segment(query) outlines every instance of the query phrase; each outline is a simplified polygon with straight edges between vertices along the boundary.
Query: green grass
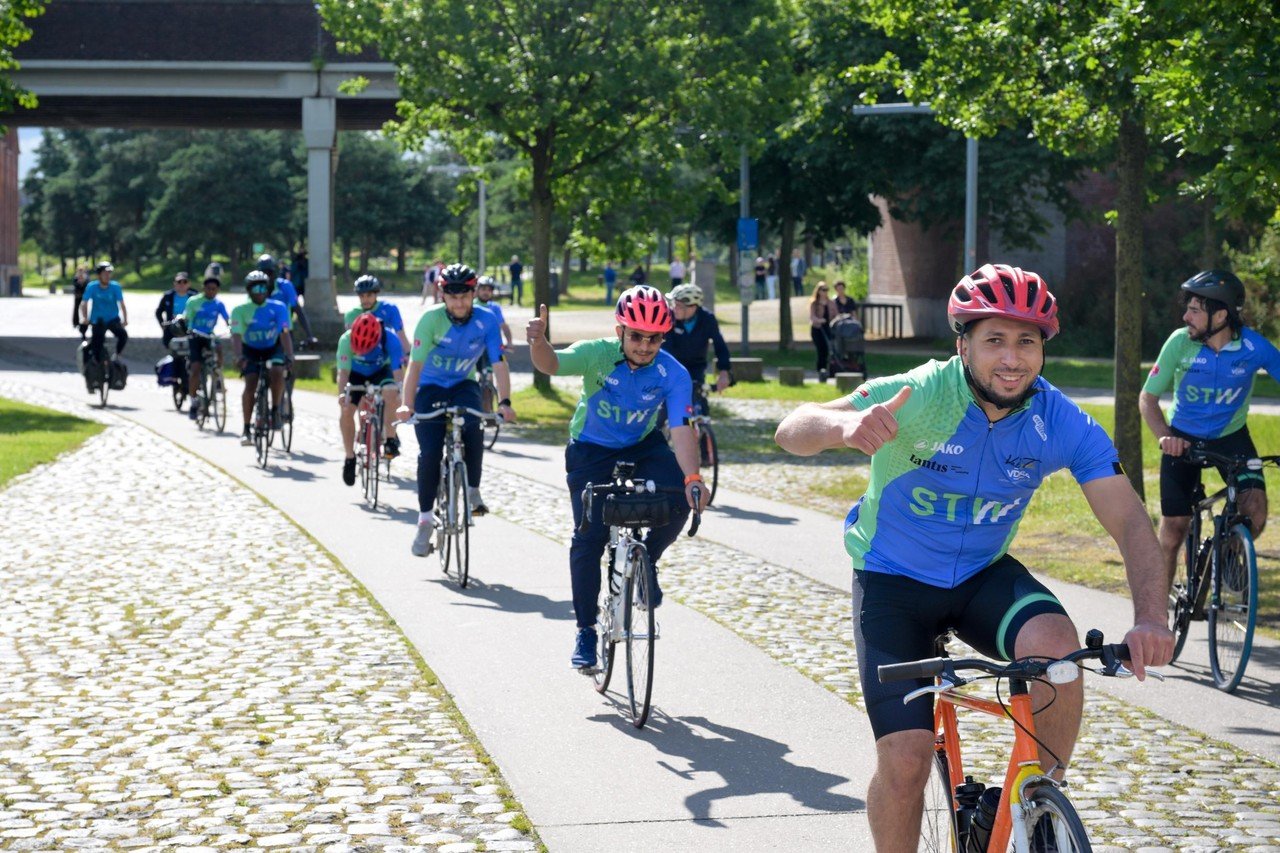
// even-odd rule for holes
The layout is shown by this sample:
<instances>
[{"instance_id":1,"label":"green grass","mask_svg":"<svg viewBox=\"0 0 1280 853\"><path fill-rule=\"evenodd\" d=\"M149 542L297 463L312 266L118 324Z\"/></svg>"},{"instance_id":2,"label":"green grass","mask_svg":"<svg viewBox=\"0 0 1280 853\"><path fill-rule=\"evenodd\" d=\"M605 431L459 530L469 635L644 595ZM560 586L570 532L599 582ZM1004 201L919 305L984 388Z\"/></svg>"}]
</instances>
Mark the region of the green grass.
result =
<instances>
[{"instance_id":1,"label":"green grass","mask_svg":"<svg viewBox=\"0 0 1280 853\"><path fill-rule=\"evenodd\" d=\"M78 446L104 429L104 425L61 413L0 398L0 488L19 475L41 464L51 461L59 455Z\"/></svg>"}]
</instances>

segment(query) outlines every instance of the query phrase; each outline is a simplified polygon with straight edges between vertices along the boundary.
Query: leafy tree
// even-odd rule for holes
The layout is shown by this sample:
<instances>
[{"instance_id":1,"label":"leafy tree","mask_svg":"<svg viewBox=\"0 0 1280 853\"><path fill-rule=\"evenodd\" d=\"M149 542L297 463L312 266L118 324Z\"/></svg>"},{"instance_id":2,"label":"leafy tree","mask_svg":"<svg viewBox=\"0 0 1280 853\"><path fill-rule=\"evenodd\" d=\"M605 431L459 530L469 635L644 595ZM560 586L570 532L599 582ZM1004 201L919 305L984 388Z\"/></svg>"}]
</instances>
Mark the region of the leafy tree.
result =
<instances>
[{"instance_id":1,"label":"leafy tree","mask_svg":"<svg viewBox=\"0 0 1280 853\"><path fill-rule=\"evenodd\" d=\"M558 191L591 175L593 169L627 150L652 150L661 160L675 159L673 122L696 117L696 124L710 128L745 123L760 60L775 48L769 26L779 18L772 0L706 0L657 6L596 0L496 0L478 5L464 0L420 0L411 4L378 0L320 0L321 15L345 48L376 46L383 57L396 64L402 100L398 130L408 140L421 141L436 131L470 163L486 163L499 142L517 151L530 165L534 290L537 301L548 300L552 223Z\"/></svg>"},{"instance_id":2,"label":"leafy tree","mask_svg":"<svg viewBox=\"0 0 1280 853\"><path fill-rule=\"evenodd\" d=\"M45 3L41 0L5 0L0 6L0 114L11 113L16 105L31 109L37 104L33 94L16 86L3 72L19 67L13 56L13 49L30 38L31 33L26 20L39 16L44 10Z\"/></svg>"},{"instance_id":3,"label":"leafy tree","mask_svg":"<svg viewBox=\"0 0 1280 853\"><path fill-rule=\"evenodd\" d=\"M341 133L339 158L334 182L335 238L345 247L353 246L361 250L360 274L367 272L369 259L397 242L402 222L401 208L405 192L405 170L394 142L380 135L362 132Z\"/></svg>"},{"instance_id":4,"label":"leafy tree","mask_svg":"<svg viewBox=\"0 0 1280 853\"><path fill-rule=\"evenodd\" d=\"M919 60L888 52L877 65L857 70L861 78L900 88L911 102L929 102L943 123L972 136L989 136L998 129L1029 122L1035 138L1059 153L1114 165L1118 182L1116 218L1115 439L1121 460L1136 490L1142 495L1141 426L1136 404L1142 376L1140 369L1143 243L1142 220L1145 209L1152 134L1152 115L1159 112L1158 91L1144 82L1169 64L1173 41L1187 33L1188 13L1177 3L1132 4L1123 0L1084 0L1065 4L1044 0L989 0L975 6L958 0L869 0L860 13L891 36L905 40Z\"/></svg>"}]
</instances>

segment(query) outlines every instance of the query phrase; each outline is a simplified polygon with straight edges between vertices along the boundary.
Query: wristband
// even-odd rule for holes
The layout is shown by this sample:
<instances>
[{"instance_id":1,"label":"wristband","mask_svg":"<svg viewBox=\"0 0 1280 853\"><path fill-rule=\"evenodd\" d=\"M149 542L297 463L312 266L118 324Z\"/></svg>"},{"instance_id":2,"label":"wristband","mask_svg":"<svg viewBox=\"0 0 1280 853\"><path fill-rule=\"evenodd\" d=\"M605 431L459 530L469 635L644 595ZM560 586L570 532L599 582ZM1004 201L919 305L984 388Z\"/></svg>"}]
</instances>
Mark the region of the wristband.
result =
<instances>
[{"instance_id":1,"label":"wristband","mask_svg":"<svg viewBox=\"0 0 1280 853\"><path fill-rule=\"evenodd\" d=\"M505 406L509 408L511 407L511 403L510 398L504 398L497 403L499 407Z\"/></svg>"},{"instance_id":2,"label":"wristband","mask_svg":"<svg viewBox=\"0 0 1280 853\"><path fill-rule=\"evenodd\" d=\"M685 477L684 482L685 487L694 482L702 483L703 479L700 473L694 473Z\"/></svg>"}]
</instances>

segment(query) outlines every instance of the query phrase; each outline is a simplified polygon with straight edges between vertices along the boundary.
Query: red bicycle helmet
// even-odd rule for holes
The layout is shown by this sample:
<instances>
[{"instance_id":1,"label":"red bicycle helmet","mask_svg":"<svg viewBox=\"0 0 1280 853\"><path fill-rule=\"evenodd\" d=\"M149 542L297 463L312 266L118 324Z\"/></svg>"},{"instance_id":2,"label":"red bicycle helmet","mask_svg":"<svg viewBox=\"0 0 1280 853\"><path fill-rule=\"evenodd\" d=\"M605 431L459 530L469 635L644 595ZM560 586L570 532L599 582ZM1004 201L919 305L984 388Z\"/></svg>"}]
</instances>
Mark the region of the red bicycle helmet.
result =
<instances>
[{"instance_id":1,"label":"red bicycle helmet","mask_svg":"<svg viewBox=\"0 0 1280 853\"><path fill-rule=\"evenodd\" d=\"M352 325L350 341L353 352L358 355L363 355L373 350L380 342L382 335L382 325L376 316L367 312L359 315Z\"/></svg>"},{"instance_id":2,"label":"red bicycle helmet","mask_svg":"<svg viewBox=\"0 0 1280 853\"><path fill-rule=\"evenodd\" d=\"M1002 317L1031 323L1039 327L1047 341L1059 332L1056 300L1038 274L1003 264L986 264L960 281L953 290L948 303L948 315L951 327L958 334L962 334L968 324L985 318Z\"/></svg>"},{"instance_id":3,"label":"red bicycle helmet","mask_svg":"<svg viewBox=\"0 0 1280 853\"><path fill-rule=\"evenodd\" d=\"M672 312L663 294L655 288L647 285L638 285L624 291L617 300L615 316L617 323L627 328L647 332L659 332L664 333L670 330L673 324Z\"/></svg>"}]
</instances>

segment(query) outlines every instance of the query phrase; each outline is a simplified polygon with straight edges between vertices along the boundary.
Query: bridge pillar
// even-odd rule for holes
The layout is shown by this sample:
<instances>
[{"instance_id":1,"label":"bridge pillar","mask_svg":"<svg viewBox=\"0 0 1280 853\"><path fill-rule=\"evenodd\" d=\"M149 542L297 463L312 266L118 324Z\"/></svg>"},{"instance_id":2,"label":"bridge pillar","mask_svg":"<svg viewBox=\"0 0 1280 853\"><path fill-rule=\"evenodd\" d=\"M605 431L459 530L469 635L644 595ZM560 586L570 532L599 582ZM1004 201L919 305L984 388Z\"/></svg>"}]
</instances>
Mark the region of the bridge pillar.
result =
<instances>
[{"instance_id":1,"label":"bridge pillar","mask_svg":"<svg viewBox=\"0 0 1280 853\"><path fill-rule=\"evenodd\" d=\"M316 335L321 338L325 346L334 346L343 330L342 320L337 308L332 259L333 229L333 192L334 158L336 147L336 100L331 97L303 98L302 122L304 139L307 149L307 197L309 274L307 278L306 308Z\"/></svg>"}]
</instances>

